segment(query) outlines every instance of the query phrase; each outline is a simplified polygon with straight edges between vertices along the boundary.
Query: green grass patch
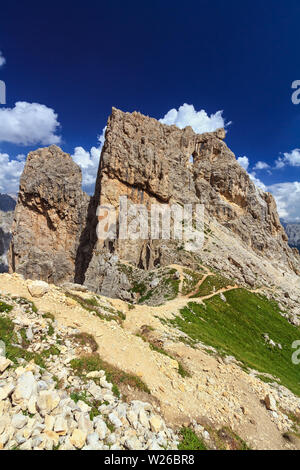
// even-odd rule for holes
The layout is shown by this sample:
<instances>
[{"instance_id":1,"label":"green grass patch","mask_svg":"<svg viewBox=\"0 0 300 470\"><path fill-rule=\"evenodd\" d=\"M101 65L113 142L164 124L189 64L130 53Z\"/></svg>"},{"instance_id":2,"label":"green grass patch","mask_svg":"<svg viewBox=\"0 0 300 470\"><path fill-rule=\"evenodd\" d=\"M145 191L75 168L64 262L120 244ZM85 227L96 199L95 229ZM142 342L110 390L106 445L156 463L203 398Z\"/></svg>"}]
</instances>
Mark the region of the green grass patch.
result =
<instances>
[{"instance_id":1,"label":"green grass patch","mask_svg":"<svg viewBox=\"0 0 300 470\"><path fill-rule=\"evenodd\" d=\"M42 358L49 359L51 355L52 356L56 356L60 355L60 350L53 345L48 349L47 350L43 350L40 354Z\"/></svg>"},{"instance_id":2,"label":"green grass patch","mask_svg":"<svg viewBox=\"0 0 300 470\"><path fill-rule=\"evenodd\" d=\"M77 333L70 336L71 339L82 346L88 346L93 351L91 352L96 352L98 348L98 345L96 341L93 336L93 335L83 332L81 333Z\"/></svg>"},{"instance_id":3,"label":"green grass patch","mask_svg":"<svg viewBox=\"0 0 300 470\"><path fill-rule=\"evenodd\" d=\"M89 413L90 419L93 420L96 416L100 415L100 413L98 409L102 404L103 403L99 401L87 396L87 392L85 391L80 393L76 392L71 392L70 397L76 404L78 401L82 401L92 408L91 409Z\"/></svg>"},{"instance_id":4,"label":"green grass patch","mask_svg":"<svg viewBox=\"0 0 300 470\"><path fill-rule=\"evenodd\" d=\"M126 319L126 315L122 312L99 304L97 299L95 298L86 299L81 297L77 295L66 292L65 295L70 298L74 300L83 308L88 311L93 313L103 320L110 321L114 320L118 322L118 323L122 325L122 322ZM104 310L110 313L104 314L100 311Z\"/></svg>"},{"instance_id":5,"label":"green grass patch","mask_svg":"<svg viewBox=\"0 0 300 470\"><path fill-rule=\"evenodd\" d=\"M211 438L214 443L216 448L219 450L242 451L247 451L251 449L243 439L228 427L223 427L217 430L212 428L213 427L208 426L206 430L209 432Z\"/></svg>"},{"instance_id":6,"label":"green grass patch","mask_svg":"<svg viewBox=\"0 0 300 470\"><path fill-rule=\"evenodd\" d=\"M92 298L86 298L84 299L85 303L89 304L88 305L94 306L98 307L96 306L100 306L99 303L95 297L90 297Z\"/></svg>"},{"instance_id":7,"label":"green grass patch","mask_svg":"<svg viewBox=\"0 0 300 470\"><path fill-rule=\"evenodd\" d=\"M46 368L44 357L40 354L27 351L23 346L13 346L19 341L14 330L14 325L11 319L4 317L0 317L0 339L4 342L6 349L6 357L12 361L16 364L18 364L18 359L22 358L29 362L29 361L33 360L38 365L43 368Z\"/></svg>"},{"instance_id":8,"label":"green grass patch","mask_svg":"<svg viewBox=\"0 0 300 470\"><path fill-rule=\"evenodd\" d=\"M47 319L48 319L54 322L55 320L55 319L54 315L48 312L44 314L43 313L42 318Z\"/></svg>"},{"instance_id":9,"label":"green grass patch","mask_svg":"<svg viewBox=\"0 0 300 470\"><path fill-rule=\"evenodd\" d=\"M188 370L186 369L185 368L182 364L183 363L178 362L179 366L178 371L179 375L180 375L184 378L191 378L192 376Z\"/></svg>"},{"instance_id":10,"label":"green grass patch","mask_svg":"<svg viewBox=\"0 0 300 470\"><path fill-rule=\"evenodd\" d=\"M48 336L53 336L55 332L53 325L49 322L48 323Z\"/></svg>"},{"instance_id":11,"label":"green grass patch","mask_svg":"<svg viewBox=\"0 0 300 470\"><path fill-rule=\"evenodd\" d=\"M300 396L300 381L299 366L292 364L292 344L295 340L299 340L300 333L299 328L292 325L280 315L278 306L275 301L270 301L263 296L249 292L245 289L236 289L226 293L227 302L223 302L218 295L204 301L204 305L190 302L187 307L182 309L179 316L168 322L185 333L193 340L214 347L220 354L232 355L242 362L245 368L251 368L263 373L267 373L279 378L282 384ZM274 342L282 344L282 349L268 345L262 337L266 332Z\"/></svg>"},{"instance_id":12,"label":"green grass patch","mask_svg":"<svg viewBox=\"0 0 300 470\"><path fill-rule=\"evenodd\" d=\"M7 304L7 303L0 301L0 312L2 313L6 313L10 312L13 308L13 306Z\"/></svg>"},{"instance_id":13,"label":"green grass patch","mask_svg":"<svg viewBox=\"0 0 300 470\"><path fill-rule=\"evenodd\" d=\"M129 374L110 364L100 358L99 354L95 353L94 354L75 359L70 362L72 369L80 376L85 376L89 372L97 370L104 370L106 374L107 381L111 383L116 386L113 391L118 397L118 392L117 387L121 385L129 385L132 387L147 393L150 394L150 390L147 386L139 377L132 374Z\"/></svg>"},{"instance_id":14,"label":"green grass patch","mask_svg":"<svg viewBox=\"0 0 300 470\"><path fill-rule=\"evenodd\" d=\"M168 300L172 300L176 298L178 296L179 292L180 279L177 279L173 277L171 277L163 280L163 284L166 288L168 292L165 296L165 299Z\"/></svg>"},{"instance_id":15,"label":"green grass patch","mask_svg":"<svg viewBox=\"0 0 300 470\"><path fill-rule=\"evenodd\" d=\"M27 306L35 313L39 312L35 304L31 301L23 297L13 297L13 300L19 304L22 305Z\"/></svg>"},{"instance_id":16,"label":"green grass patch","mask_svg":"<svg viewBox=\"0 0 300 470\"><path fill-rule=\"evenodd\" d=\"M203 277L203 273L199 273L185 268L184 273L184 277L182 287L182 293L183 295L187 295L195 289L196 285L200 282Z\"/></svg>"},{"instance_id":17,"label":"green grass patch","mask_svg":"<svg viewBox=\"0 0 300 470\"><path fill-rule=\"evenodd\" d=\"M205 444L195 433L192 429L187 427L183 427L180 431L181 437L181 441L179 445L178 446L178 450L207 450L207 448Z\"/></svg>"},{"instance_id":18,"label":"green grass patch","mask_svg":"<svg viewBox=\"0 0 300 470\"><path fill-rule=\"evenodd\" d=\"M132 289L131 288L131 292L135 293L139 293L142 297L144 295L147 289L145 284L143 283L135 283Z\"/></svg>"},{"instance_id":19,"label":"green grass patch","mask_svg":"<svg viewBox=\"0 0 300 470\"><path fill-rule=\"evenodd\" d=\"M166 356L172 359L177 361L179 365L178 372L183 378L188 378L192 377L189 371L183 366L181 362L180 362L164 349L160 346L159 346L152 340L143 334L137 333L136 336L141 338L143 341L148 343L151 350L152 350L158 353ZM149 328L151 327L146 327Z\"/></svg>"},{"instance_id":20,"label":"green grass patch","mask_svg":"<svg viewBox=\"0 0 300 470\"><path fill-rule=\"evenodd\" d=\"M203 282L199 288L199 290L191 297L201 297L212 294L217 291L223 288L225 288L229 286L234 284L234 281L227 279L221 275L217 275L213 276L211 275L206 278Z\"/></svg>"}]
</instances>

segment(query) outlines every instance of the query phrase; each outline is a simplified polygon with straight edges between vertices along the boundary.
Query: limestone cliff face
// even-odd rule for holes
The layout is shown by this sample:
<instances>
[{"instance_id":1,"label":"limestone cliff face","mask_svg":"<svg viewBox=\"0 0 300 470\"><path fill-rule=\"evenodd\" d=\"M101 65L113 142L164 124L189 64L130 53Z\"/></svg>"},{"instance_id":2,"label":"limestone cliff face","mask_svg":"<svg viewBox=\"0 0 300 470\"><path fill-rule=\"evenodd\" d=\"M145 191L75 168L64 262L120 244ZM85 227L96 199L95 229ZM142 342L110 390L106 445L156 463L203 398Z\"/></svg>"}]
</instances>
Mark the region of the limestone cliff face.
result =
<instances>
[{"instance_id":1,"label":"limestone cliff face","mask_svg":"<svg viewBox=\"0 0 300 470\"><path fill-rule=\"evenodd\" d=\"M58 283L65 281L74 281L76 257L81 233L84 227L89 198L81 189L82 176L80 168L74 163L71 157L56 146L52 146L29 153L21 179L17 205L15 213L12 231L13 236L9 254L10 271L15 271L23 275L27 278L44 280L49 282Z\"/></svg>"},{"instance_id":2,"label":"limestone cliff face","mask_svg":"<svg viewBox=\"0 0 300 470\"><path fill-rule=\"evenodd\" d=\"M176 263L186 266L195 267L200 259L209 265L234 277L240 282L255 285L257 279L270 285L274 282L274 278L290 272L292 276L300 271L299 253L288 246L287 237L280 223L275 202L271 194L263 192L256 187L225 143L225 132L222 128L215 132L198 135L189 126L182 130L174 126L168 126L139 113L125 113L114 108L108 122L105 141L101 156L94 197L90 199L81 189L81 171L71 158L56 146L38 150L29 154L20 183L20 189L13 227L13 237L9 256L10 270L19 272L26 277L54 282L73 281L86 284L89 289L113 297L119 297L130 300L133 279L129 276L123 262L131 264L134 269L150 270ZM206 230L204 247L197 254L182 250L182 240L113 240L104 242L96 238L97 219L96 212L98 205L111 204L119 211L119 197L127 195L128 204L139 203L150 209L151 203L167 206L171 204L202 203L205 208L205 224Z\"/></svg>"},{"instance_id":3,"label":"limestone cliff face","mask_svg":"<svg viewBox=\"0 0 300 470\"><path fill-rule=\"evenodd\" d=\"M275 202L271 194L263 192L256 187L246 172L238 163L234 155L224 142L225 134L223 128L215 132L198 135L189 126L182 130L174 126L168 126L136 112L129 114L113 109L107 125L105 144L103 148L96 186L95 206L109 204L118 208L120 195L126 195L131 202L145 204L149 207L151 203L169 204L204 203L206 221L214 220L226 229L244 246L259 256L280 260L289 269L299 271L299 257L288 247L287 238L278 216ZM147 241L98 243L85 277L85 281L90 288L100 289L96 273L105 271L104 279L115 271L110 256L116 255L143 269L151 269L178 261L179 254L171 242L145 240Z\"/></svg>"},{"instance_id":4,"label":"limestone cliff face","mask_svg":"<svg viewBox=\"0 0 300 470\"><path fill-rule=\"evenodd\" d=\"M0 273L8 272L7 255L11 239L11 227L13 219L13 213L16 205L16 201L10 196L6 194L0 194Z\"/></svg>"},{"instance_id":5,"label":"limestone cliff face","mask_svg":"<svg viewBox=\"0 0 300 470\"><path fill-rule=\"evenodd\" d=\"M298 223L286 223L288 224L284 224L285 230L288 237L290 247L294 247L300 249L300 224Z\"/></svg>"},{"instance_id":6,"label":"limestone cliff face","mask_svg":"<svg viewBox=\"0 0 300 470\"><path fill-rule=\"evenodd\" d=\"M8 271L7 255L11 239L11 227L13 219L13 211L4 211L6 212L0 210L0 274Z\"/></svg>"}]
</instances>

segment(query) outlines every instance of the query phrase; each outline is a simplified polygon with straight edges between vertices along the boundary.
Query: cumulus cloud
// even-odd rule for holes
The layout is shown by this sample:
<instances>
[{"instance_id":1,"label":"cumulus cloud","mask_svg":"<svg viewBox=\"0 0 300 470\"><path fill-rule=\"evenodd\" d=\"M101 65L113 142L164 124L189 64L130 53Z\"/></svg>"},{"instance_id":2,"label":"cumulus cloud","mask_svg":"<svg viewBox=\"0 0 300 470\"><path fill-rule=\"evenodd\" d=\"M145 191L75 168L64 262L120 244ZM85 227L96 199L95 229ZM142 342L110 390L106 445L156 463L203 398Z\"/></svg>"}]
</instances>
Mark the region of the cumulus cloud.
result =
<instances>
[{"instance_id":1,"label":"cumulus cloud","mask_svg":"<svg viewBox=\"0 0 300 470\"><path fill-rule=\"evenodd\" d=\"M276 201L279 215L281 218L288 222L300 222L300 182L286 182L270 185L264 184L257 176L255 170L261 170L268 169L269 165L266 163L261 161L257 162L252 171L248 171L250 164L248 157L244 156L237 159L243 168L245 168L254 184L260 189L272 193ZM284 154L285 160L293 163L293 166L298 166L298 157L297 152L294 151L289 154ZM285 166L284 162L283 166Z\"/></svg>"},{"instance_id":2,"label":"cumulus cloud","mask_svg":"<svg viewBox=\"0 0 300 470\"><path fill-rule=\"evenodd\" d=\"M262 161L258 161L254 167L254 170L262 170L269 169L270 167L267 163Z\"/></svg>"},{"instance_id":3,"label":"cumulus cloud","mask_svg":"<svg viewBox=\"0 0 300 470\"><path fill-rule=\"evenodd\" d=\"M24 168L25 160L25 155L18 155L15 159L11 159L8 154L4 153L0 153L0 169L1 167L0 176L0 192L3 193L14 194L18 192L19 186L19 180Z\"/></svg>"},{"instance_id":4,"label":"cumulus cloud","mask_svg":"<svg viewBox=\"0 0 300 470\"><path fill-rule=\"evenodd\" d=\"M266 185L258 178L257 177L255 172L254 171L250 173L249 174L249 175L251 179L257 187L263 190L263 191L267 191L268 189Z\"/></svg>"},{"instance_id":5,"label":"cumulus cloud","mask_svg":"<svg viewBox=\"0 0 300 470\"><path fill-rule=\"evenodd\" d=\"M238 157L237 160L240 165L246 170L248 170L249 165L249 161L248 157L244 156L242 157Z\"/></svg>"},{"instance_id":6,"label":"cumulus cloud","mask_svg":"<svg viewBox=\"0 0 300 470\"><path fill-rule=\"evenodd\" d=\"M6 142L23 145L40 144L47 145L60 143L61 137L56 134L60 125L57 119L58 117L54 110L44 105L36 103L17 102L14 108L0 108L0 142Z\"/></svg>"},{"instance_id":7,"label":"cumulus cloud","mask_svg":"<svg viewBox=\"0 0 300 470\"><path fill-rule=\"evenodd\" d=\"M223 111L218 111L214 114L208 115L205 110L196 111L193 105L189 105L185 103L177 110L174 108L168 111L168 112L160 121L161 123L169 125L175 125L181 129L185 128L187 126L191 126L196 133L200 134L206 132L212 132L220 128L224 128L231 123L226 123L222 115Z\"/></svg>"},{"instance_id":8,"label":"cumulus cloud","mask_svg":"<svg viewBox=\"0 0 300 470\"><path fill-rule=\"evenodd\" d=\"M294 167L299 167L300 165L300 149L295 149L288 153L289 152L283 153L283 157L279 157L276 161L275 164L275 168L278 169L284 168L286 165Z\"/></svg>"},{"instance_id":9,"label":"cumulus cloud","mask_svg":"<svg viewBox=\"0 0 300 470\"><path fill-rule=\"evenodd\" d=\"M6 62L6 60L1 51L0 52L0 67L2 67Z\"/></svg>"},{"instance_id":10,"label":"cumulus cloud","mask_svg":"<svg viewBox=\"0 0 300 470\"><path fill-rule=\"evenodd\" d=\"M289 182L274 184L268 187L268 191L270 191L274 196L276 201L279 214L281 218L288 222L300 222L300 182L296 181L294 182Z\"/></svg>"},{"instance_id":11,"label":"cumulus cloud","mask_svg":"<svg viewBox=\"0 0 300 470\"><path fill-rule=\"evenodd\" d=\"M222 110L210 116L203 110L196 112L196 111L193 105L183 104L178 110L174 109L171 110L159 121L165 124L170 125L175 124L178 128L183 128L189 125L198 133L211 132L228 125L222 116ZM99 146L87 150L82 147L76 147L72 156L75 162L81 167L83 175L83 186L86 192L92 193L93 191L98 169L99 160L105 138L105 127L99 139Z\"/></svg>"},{"instance_id":12,"label":"cumulus cloud","mask_svg":"<svg viewBox=\"0 0 300 470\"><path fill-rule=\"evenodd\" d=\"M72 156L73 160L80 166L82 170L83 180L83 187L86 192L90 194L93 192L97 174L99 163L101 153L105 138L105 133L106 127L102 130L102 134L98 138L99 144L100 145L96 147L94 146L88 151L81 147L76 147Z\"/></svg>"}]
</instances>

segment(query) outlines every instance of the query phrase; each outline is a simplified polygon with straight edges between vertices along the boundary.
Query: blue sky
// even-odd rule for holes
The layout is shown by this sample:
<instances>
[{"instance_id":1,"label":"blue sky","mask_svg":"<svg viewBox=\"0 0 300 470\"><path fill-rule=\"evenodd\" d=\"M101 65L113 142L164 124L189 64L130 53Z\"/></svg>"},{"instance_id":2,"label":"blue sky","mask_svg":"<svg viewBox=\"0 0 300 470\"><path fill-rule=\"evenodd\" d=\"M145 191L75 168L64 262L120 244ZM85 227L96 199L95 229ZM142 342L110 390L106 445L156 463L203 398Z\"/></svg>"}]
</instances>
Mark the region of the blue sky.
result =
<instances>
[{"instance_id":1,"label":"blue sky","mask_svg":"<svg viewBox=\"0 0 300 470\"><path fill-rule=\"evenodd\" d=\"M300 7L299 1L258 0L172 1L81 1L21 2L12 0L1 5L0 30L0 80L4 81L7 88L6 105L0 105L0 192L15 192L24 162L24 155L35 148L55 142L72 155L83 168L86 189L91 192L101 146L99 139L113 105L127 112L136 110L161 120L172 108L177 110L185 103L194 106L181 108L181 112L168 114L168 120L182 126L192 124L199 132L229 121L226 142L257 182L276 196L281 215L290 220L300 220L300 150L299 134L300 126L300 105L292 104L292 83L300 78L299 29ZM263 169L254 169L258 162L264 162ZM216 113L222 109L222 117Z\"/></svg>"}]
</instances>

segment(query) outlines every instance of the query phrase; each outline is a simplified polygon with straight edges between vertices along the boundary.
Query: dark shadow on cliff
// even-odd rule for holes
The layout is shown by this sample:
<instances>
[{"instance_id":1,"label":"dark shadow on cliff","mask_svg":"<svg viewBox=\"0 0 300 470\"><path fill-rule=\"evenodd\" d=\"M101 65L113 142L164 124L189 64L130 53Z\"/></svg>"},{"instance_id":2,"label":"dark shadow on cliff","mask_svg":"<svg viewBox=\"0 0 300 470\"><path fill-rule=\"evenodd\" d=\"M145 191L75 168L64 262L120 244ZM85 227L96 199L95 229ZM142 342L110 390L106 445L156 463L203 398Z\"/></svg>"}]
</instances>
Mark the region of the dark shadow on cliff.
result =
<instances>
[{"instance_id":1,"label":"dark shadow on cliff","mask_svg":"<svg viewBox=\"0 0 300 470\"><path fill-rule=\"evenodd\" d=\"M100 160L94 195L90 199L87 211L86 222L81 234L75 260L75 271L74 282L80 284L84 284L85 280L85 275L93 255L93 252L97 242L97 236L96 232L98 221L96 213L97 212L97 208L100 202L102 173L102 160L100 156Z\"/></svg>"},{"instance_id":2,"label":"dark shadow on cliff","mask_svg":"<svg viewBox=\"0 0 300 470\"><path fill-rule=\"evenodd\" d=\"M93 255L93 251L97 241L96 232L97 222L96 213L97 207L96 200L97 202L96 195L92 197L91 196L87 211L87 215L85 225L81 234L75 260L75 271L74 282L79 284L83 284L85 280L85 274Z\"/></svg>"}]
</instances>

